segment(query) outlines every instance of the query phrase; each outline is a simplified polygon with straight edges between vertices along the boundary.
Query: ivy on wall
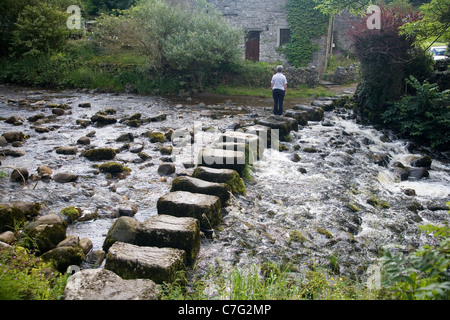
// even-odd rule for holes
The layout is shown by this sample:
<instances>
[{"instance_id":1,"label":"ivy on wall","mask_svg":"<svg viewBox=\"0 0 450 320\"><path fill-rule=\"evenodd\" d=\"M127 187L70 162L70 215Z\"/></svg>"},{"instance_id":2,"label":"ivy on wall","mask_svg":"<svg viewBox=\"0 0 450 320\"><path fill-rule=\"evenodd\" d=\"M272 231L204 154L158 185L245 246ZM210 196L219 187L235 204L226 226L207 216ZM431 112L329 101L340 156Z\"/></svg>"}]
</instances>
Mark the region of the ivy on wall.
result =
<instances>
[{"instance_id":1,"label":"ivy on wall","mask_svg":"<svg viewBox=\"0 0 450 320\"><path fill-rule=\"evenodd\" d=\"M306 66L312 58L314 51L318 50L317 45L312 43L312 39L324 35L327 30L329 21L329 17L318 10L314 9L317 4L312 0L289 0L287 4L287 18L291 33L290 41L283 50L289 63L298 67Z\"/></svg>"}]
</instances>

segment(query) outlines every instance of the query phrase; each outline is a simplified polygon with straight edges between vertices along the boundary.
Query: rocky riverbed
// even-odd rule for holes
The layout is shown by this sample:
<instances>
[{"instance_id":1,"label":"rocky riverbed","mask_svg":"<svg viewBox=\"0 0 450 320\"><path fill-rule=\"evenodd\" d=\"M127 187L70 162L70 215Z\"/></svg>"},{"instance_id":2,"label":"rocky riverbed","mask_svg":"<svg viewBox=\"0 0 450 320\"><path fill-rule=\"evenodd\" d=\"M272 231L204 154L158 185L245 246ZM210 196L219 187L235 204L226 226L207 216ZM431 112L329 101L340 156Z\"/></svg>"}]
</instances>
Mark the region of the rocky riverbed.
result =
<instances>
[{"instance_id":1,"label":"rocky riverbed","mask_svg":"<svg viewBox=\"0 0 450 320\"><path fill-rule=\"evenodd\" d=\"M386 132L356 123L350 109L329 107L319 119L310 120L291 132L279 149L268 148L250 170L251 179L246 181L247 194L234 196L222 210L222 223L212 236L203 238L194 272L197 277L214 268L224 268L268 262L291 265L291 270L301 272L314 263L331 266L343 274L364 278L367 267L375 263L383 247L390 246L408 252L434 240L419 231L418 226L429 223L438 224L449 220L447 203L450 199L450 163L445 154L434 155ZM271 114L271 99L234 99L202 101L83 91L55 91L3 86L0 90L0 139L1 159L0 202L24 201L42 203L41 215L60 212L67 207L79 207L83 213L68 225L67 234L91 239L94 251L101 249L107 233L116 218L124 215L131 216L142 222L157 213L157 199L169 192L174 177L192 174L199 151L212 143L222 132L252 125ZM288 101L285 109L292 110L300 104L319 104L330 99Z\"/></svg>"}]
</instances>

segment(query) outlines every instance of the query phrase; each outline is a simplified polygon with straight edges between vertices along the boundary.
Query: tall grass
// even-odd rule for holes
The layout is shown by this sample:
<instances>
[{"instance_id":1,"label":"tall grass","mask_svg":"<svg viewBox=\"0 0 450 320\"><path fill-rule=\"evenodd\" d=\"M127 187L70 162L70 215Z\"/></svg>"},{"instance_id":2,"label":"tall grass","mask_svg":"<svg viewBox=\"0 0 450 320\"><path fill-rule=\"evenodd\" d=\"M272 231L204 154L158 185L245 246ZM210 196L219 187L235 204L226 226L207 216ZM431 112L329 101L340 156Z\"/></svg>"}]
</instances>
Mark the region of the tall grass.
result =
<instances>
[{"instance_id":1,"label":"tall grass","mask_svg":"<svg viewBox=\"0 0 450 320\"><path fill-rule=\"evenodd\" d=\"M372 300L383 299L387 297L384 291L369 288L362 284L344 277L334 275L324 268L318 266L302 275L291 272L290 267L283 267L269 263L261 265L253 265L249 267L234 267L227 271L210 269L207 274L200 279L194 280L189 288L184 288L185 280L177 283L167 284L163 287L161 299L166 300L174 299L179 300Z\"/></svg>"}]
</instances>

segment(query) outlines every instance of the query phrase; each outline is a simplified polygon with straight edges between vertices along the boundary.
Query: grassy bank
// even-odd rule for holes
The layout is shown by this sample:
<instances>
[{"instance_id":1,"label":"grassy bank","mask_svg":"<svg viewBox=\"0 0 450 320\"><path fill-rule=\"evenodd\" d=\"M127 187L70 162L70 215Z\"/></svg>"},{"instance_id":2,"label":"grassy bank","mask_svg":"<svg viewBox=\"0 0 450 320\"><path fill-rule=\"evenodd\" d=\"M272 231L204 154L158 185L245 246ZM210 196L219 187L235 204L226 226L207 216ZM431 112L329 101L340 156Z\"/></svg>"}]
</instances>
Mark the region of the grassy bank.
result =
<instances>
[{"instance_id":1,"label":"grassy bank","mask_svg":"<svg viewBox=\"0 0 450 320\"><path fill-rule=\"evenodd\" d=\"M229 95L234 96L238 95L243 96L253 96L257 97L268 98L272 97L272 92L270 88L258 87L231 86L219 85L215 88L209 89L210 93ZM288 88L286 98L303 98L323 96L331 96L335 94L333 91L322 86L318 86L313 88L307 87L306 85L302 85L296 88ZM268 82L271 80L269 78Z\"/></svg>"}]
</instances>

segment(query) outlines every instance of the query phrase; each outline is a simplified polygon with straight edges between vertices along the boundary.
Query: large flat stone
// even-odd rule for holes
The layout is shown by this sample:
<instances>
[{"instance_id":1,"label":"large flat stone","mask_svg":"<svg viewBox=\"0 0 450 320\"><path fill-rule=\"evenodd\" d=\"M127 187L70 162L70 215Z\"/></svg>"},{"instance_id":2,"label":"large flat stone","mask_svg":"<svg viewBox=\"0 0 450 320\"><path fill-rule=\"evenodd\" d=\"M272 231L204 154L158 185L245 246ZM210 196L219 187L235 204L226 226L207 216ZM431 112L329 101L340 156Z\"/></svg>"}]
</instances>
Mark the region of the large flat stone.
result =
<instances>
[{"instance_id":1,"label":"large flat stone","mask_svg":"<svg viewBox=\"0 0 450 320\"><path fill-rule=\"evenodd\" d=\"M121 242L115 242L109 249L106 260L105 268L115 273L124 279L150 279L159 284L166 282L171 282L175 280L178 272L186 270L186 254L184 250L172 248L162 248L138 246Z\"/></svg>"},{"instance_id":2,"label":"large flat stone","mask_svg":"<svg viewBox=\"0 0 450 320\"><path fill-rule=\"evenodd\" d=\"M205 148L199 152L197 164L200 166L205 166L215 168L231 169L237 171L241 176L246 164L246 157L245 152L240 151L226 150L221 149Z\"/></svg>"},{"instance_id":3,"label":"large flat stone","mask_svg":"<svg viewBox=\"0 0 450 320\"><path fill-rule=\"evenodd\" d=\"M313 121L322 121L324 116L324 111L321 107L317 106L293 105L295 106L291 107L295 110L307 111L308 113L308 120Z\"/></svg>"},{"instance_id":4,"label":"large flat stone","mask_svg":"<svg viewBox=\"0 0 450 320\"><path fill-rule=\"evenodd\" d=\"M159 198L157 202L157 206L158 214L172 215L178 217L191 217L199 220L201 228L210 229L218 226L221 222L221 202L219 197L208 195L183 191L178 191L174 192L171 192Z\"/></svg>"},{"instance_id":5,"label":"large flat stone","mask_svg":"<svg viewBox=\"0 0 450 320\"><path fill-rule=\"evenodd\" d=\"M261 158L264 152L265 145L264 140L260 138L257 134L247 132L237 131L226 131L219 137L218 142L221 143L233 143L240 144L244 143L246 146L245 150L249 150L253 154L257 155L257 159Z\"/></svg>"},{"instance_id":6,"label":"large flat stone","mask_svg":"<svg viewBox=\"0 0 450 320\"><path fill-rule=\"evenodd\" d=\"M196 178L212 182L221 183L225 183L230 187L233 194L246 194L246 187L244 182L239 173L234 170L228 169L218 169L200 166L193 171L192 176Z\"/></svg>"},{"instance_id":7,"label":"large flat stone","mask_svg":"<svg viewBox=\"0 0 450 320\"><path fill-rule=\"evenodd\" d=\"M194 177L184 176L176 177L172 182L171 192L180 191L186 191L194 193L198 193L216 196L220 198L222 206L230 199L230 187L223 183L219 183L211 182L200 179Z\"/></svg>"},{"instance_id":8,"label":"large flat stone","mask_svg":"<svg viewBox=\"0 0 450 320\"><path fill-rule=\"evenodd\" d=\"M156 300L158 295L158 286L152 280L146 279L124 280L113 272L105 269L85 269L74 274L68 278L64 293L63 300Z\"/></svg>"},{"instance_id":9,"label":"large flat stone","mask_svg":"<svg viewBox=\"0 0 450 320\"><path fill-rule=\"evenodd\" d=\"M278 116L272 116L270 117L256 120L256 123L260 125L266 126L271 128L271 140L276 139L284 140L289 134L292 130L297 129L298 131L298 124L291 121L296 119ZM294 124L294 129L293 127Z\"/></svg>"},{"instance_id":10,"label":"large flat stone","mask_svg":"<svg viewBox=\"0 0 450 320\"><path fill-rule=\"evenodd\" d=\"M200 247L200 224L198 220L194 218L184 217L178 217L167 215L156 215L151 217L139 225L137 229L135 244L141 246L157 247L162 248L167 247L180 249L185 251L188 264L194 261Z\"/></svg>"}]
</instances>

